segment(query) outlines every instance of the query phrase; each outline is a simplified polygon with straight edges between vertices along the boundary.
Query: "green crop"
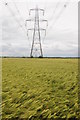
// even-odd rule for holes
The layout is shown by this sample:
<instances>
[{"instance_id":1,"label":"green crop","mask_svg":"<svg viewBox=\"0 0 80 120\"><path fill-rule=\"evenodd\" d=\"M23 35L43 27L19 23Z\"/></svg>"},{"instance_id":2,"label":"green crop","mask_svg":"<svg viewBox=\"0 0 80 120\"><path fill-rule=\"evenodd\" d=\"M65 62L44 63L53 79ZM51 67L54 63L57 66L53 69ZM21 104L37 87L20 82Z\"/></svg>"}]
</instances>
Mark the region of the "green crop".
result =
<instances>
[{"instance_id":1,"label":"green crop","mask_svg":"<svg viewBox=\"0 0 80 120\"><path fill-rule=\"evenodd\" d=\"M57 118L72 119L76 118L75 119L79 118L78 99L78 59L49 59L41 58L43 59L31 58L33 59L27 58L3 58L2 61L2 116L4 119L7 118L18 118L16 119L24 118L34 120L39 120L48 119L52 120Z\"/></svg>"}]
</instances>

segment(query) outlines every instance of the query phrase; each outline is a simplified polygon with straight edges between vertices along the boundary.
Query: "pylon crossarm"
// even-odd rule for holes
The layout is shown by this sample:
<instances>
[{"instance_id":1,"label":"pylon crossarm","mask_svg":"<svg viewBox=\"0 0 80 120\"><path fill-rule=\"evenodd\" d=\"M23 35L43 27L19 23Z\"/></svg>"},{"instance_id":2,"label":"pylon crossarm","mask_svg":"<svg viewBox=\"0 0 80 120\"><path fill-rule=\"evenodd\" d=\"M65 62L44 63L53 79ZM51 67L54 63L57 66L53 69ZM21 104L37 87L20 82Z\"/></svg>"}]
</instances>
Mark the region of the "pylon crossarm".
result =
<instances>
[{"instance_id":1,"label":"pylon crossarm","mask_svg":"<svg viewBox=\"0 0 80 120\"><path fill-rule=\"evenodd\" d=\"M44 14L44 9L38 9L43 12L43 16Z\"/></svg>"},{"instance_id":2,"label":"pylon crossarm","mask_svg":"<svg viewBox=\"0 0 80 120\"><path fill-rule=\"evenodd\" d=\"M48 21L46 20L40 20L40 22L47 22L47 27L48 25Z\"/></svg>"},{"instance_id":3,"label":"pylon crossarm","mask_svg":"<svg viewBox=\"0 0 80 120\"><path fill-rule=\"evenodd\" d=\"M25 26L27 26L27 22L35 21L32 19L27 19L25 22Z\"/></svg>"},{"instance_id":4,"label":"pylon crossarm","mask_svg":"<svg viewBox=\"0 0 80 120\"><path fill-rule=\"evenodd\" d=\"M31 29L27 29L27 37L28 35L28 31L34 30L34 28L29 28Z\"/></svg>"},{"instance_id":5,"label":"pylon crossarm","mask_svg":"<svg viewBox=\"0 0 80 120\"><path fill-rule=\"evenodd\" d=\"M31 11L35 11L35 9L30 9L29 12L29 16L31 13Z\"/></svg>"},{"instance_id":6,"label":"pylon crossarm","mask_svg":"<svg viewBox=\"0 0 80 120\"><path fill-rule=\"evenodd\" d=\"M27 19L26 22L34 21L34 19Z\"/></svg>"},{"instance_id":7,"label":"pylon crossarm","mask_svg":"<svg viewBox=\"0 0 80 120\"><path fill-rule=\"evenodd\" d=\"M44 31L45 31L45 37L46 35L46 29L40 28L40 32L41 30Z\"/></svg>"},{"instance_id":8,"label":"pylon crossarm","mask_svg":"<svg viewBox=\"0 0 80 120\"><path fill-rule=\"evenodd\" d=\"M30 9L29 12L29 16L31 13L31 11L37 11L35 10L42 11L43 12L43 16L44 14L44 9L40 9L36 8L38 9Z\"/></svg>"},{"instance_id":9,"label":"pylon crossarm","mask_svg":"<svg viewBox=\"0 0 80 120\"><path fill-rule=\"evenodd\" d=\"M34 28L30 28L32 29L28 29L28 32L30 30L34 30Z\"/></svg>"}]
</instances>

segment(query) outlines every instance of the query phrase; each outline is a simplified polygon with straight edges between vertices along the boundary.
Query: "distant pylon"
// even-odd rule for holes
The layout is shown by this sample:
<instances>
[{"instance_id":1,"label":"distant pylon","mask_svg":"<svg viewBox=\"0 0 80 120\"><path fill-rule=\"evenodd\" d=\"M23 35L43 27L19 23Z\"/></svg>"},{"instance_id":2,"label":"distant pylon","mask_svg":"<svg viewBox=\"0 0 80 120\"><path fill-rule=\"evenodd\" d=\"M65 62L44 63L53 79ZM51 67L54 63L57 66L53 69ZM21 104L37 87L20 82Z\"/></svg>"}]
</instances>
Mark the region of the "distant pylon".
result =
<instances>
[{"instance_id":1,"label":"distant pylon","mask_svg":"<svg viewBox=\"0 0 80 120\"><path fill-rule=\"evenodd\" d=\"M25 21L29 22L27 21L33 21L34 23L34 27L26 30L29 30L27 31L32 30L33 32L33 36L32 47L31 48L30 57L43 57L43 54L41 42L41 30L45 31L46 34L46 29L40 28L40 22L47 22L47 20L43 20L39 18L39 11L42 11L44 16L44 10L43 9L39 9L36 5L36 8L34 9L30 9L29 14L30 16L31 12L31 11L35 11L35 18L33 19L29 19Z\"/></svg>"}]
</instances>

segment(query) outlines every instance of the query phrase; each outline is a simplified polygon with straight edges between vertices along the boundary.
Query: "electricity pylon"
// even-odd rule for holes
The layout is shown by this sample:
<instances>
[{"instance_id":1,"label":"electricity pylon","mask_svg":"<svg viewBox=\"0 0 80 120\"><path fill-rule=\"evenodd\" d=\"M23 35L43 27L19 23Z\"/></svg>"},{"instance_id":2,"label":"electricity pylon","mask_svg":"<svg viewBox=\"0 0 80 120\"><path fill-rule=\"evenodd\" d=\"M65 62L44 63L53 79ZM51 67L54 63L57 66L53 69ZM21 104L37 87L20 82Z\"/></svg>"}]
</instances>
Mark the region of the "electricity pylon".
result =
<instances>
[{"instance_id":1,"label":"electricity pylon","mask_svg":"<svg viewBox=\"0 0 80 120\"><path fill-rule=\"evenodd\" d=\"M31 22L33 21L34 23L34 27L33 28L27 29L27 34L28 36L28 31L33 31L33 37L31 51L30 53L30 57L43 57L43 54L41 42L41 31L45 31L45 36L46 34L46 29L42 28L40 28L40 22L47 22L47 20L41 19L39 17L39 12L41 11L43 14L44 17L44 9L39 9L36 5L36 8L34 9L30 9L29 14L30 15L31 15L31 11L34 11L35 13L35 18L33 19L29 19L25 21L28 22L32 21ZM48 25L48 24L47 23L47 25Z\"/></svg>"}]
</instances>

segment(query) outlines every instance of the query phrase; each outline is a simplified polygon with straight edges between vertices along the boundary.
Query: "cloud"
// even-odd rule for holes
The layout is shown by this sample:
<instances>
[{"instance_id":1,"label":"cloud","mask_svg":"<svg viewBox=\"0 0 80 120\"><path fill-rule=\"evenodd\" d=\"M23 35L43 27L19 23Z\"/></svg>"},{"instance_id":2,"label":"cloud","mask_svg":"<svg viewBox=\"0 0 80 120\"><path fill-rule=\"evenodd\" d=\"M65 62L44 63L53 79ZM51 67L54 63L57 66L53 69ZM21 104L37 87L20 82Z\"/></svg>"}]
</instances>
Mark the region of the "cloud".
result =
<instances>
[{"instance_id":1,"label":"cloud","mask_svg":"<svg viewBox=\"0 0 80 120\"><path fill-rule=\"evenodd\" d=\"M29 54L30 54L30 49L28 48L23 44L16 44L18 45L12 44L5 44L3 45L2 46L2 50L3 56L25 56Z\"/></svg>"},{"instance_id":2,"label":"cloud","mask_svg":"<svg viewBox=\"0 0 80 120\"><path fill-rule=\"evenodd\" d=\"M48 46L46 43L46 46L45 44L43 48L45 56L49 55L48 56L62 57L67 57L78 56L78 45L76 44L68 44L57 42L56 42L53 44L49 43Z\"/></svg>"},{"instance_id":3,"label":"cloud","mask_svg":"<svg viewBox=\"0 0 80 120\"><path fill-rule=\"evenodd\" d=\"M59 8L58 6L56 10L57 12L54 14L53 14L57 4L54 0L54 3L53 0L48 0L45 2L44 0L32 1L33 0L29 1L31 2L23 0L23 2L16 2L17 8L18 8L20 13L20 15L19 16L18 12L15 7L13 3L10 2L8 5L9 5L10 9L8 9L8 6L3 5L3 14L2 33L2 40L3 38L2 46L2 50L3 56L29 56L30 54L30 52L32 40L31 32L29 33L29 37L30 39L28 41L27 35L27 31L25 28L25 24L25 20L29 18L28 12L29 8L33 8L36 6L36 2L41 8L45 8L45 15L43 18L42 15L40 12L41 19L48 19L48 26L45 40L41 39L42 41L42 45L44 56L77 56L78 52L77 50L78 48L78 29L77 31L78 24L77 20L78 22L77 2L70 3L67 7L68 8L64 9L59 18L60 19L56 19L57 17L57 13L62 7L64 3L59 4ZM20 24L23 25L23 27L20 27ZM22 19L23 17L23 21L20 17L21 14ZM43 25L43 23L41 27L45 27ZM56 21L54 25L54 23L55 19ZM11 8L12 12L10 10ZM20 23L18 23L19 20ZM11 13L13 12L14 14ZM40 34L43 35L45 34ZM1 54L1 49L0 52ZM16 1L18 0L14 0ZM32 27L31 25L30 27ZM25 29L25 31L23 30ZM17 18L17 21L16 20ZM33 33L32 34L33 36Z\"/></svg>"}]
</instances>

